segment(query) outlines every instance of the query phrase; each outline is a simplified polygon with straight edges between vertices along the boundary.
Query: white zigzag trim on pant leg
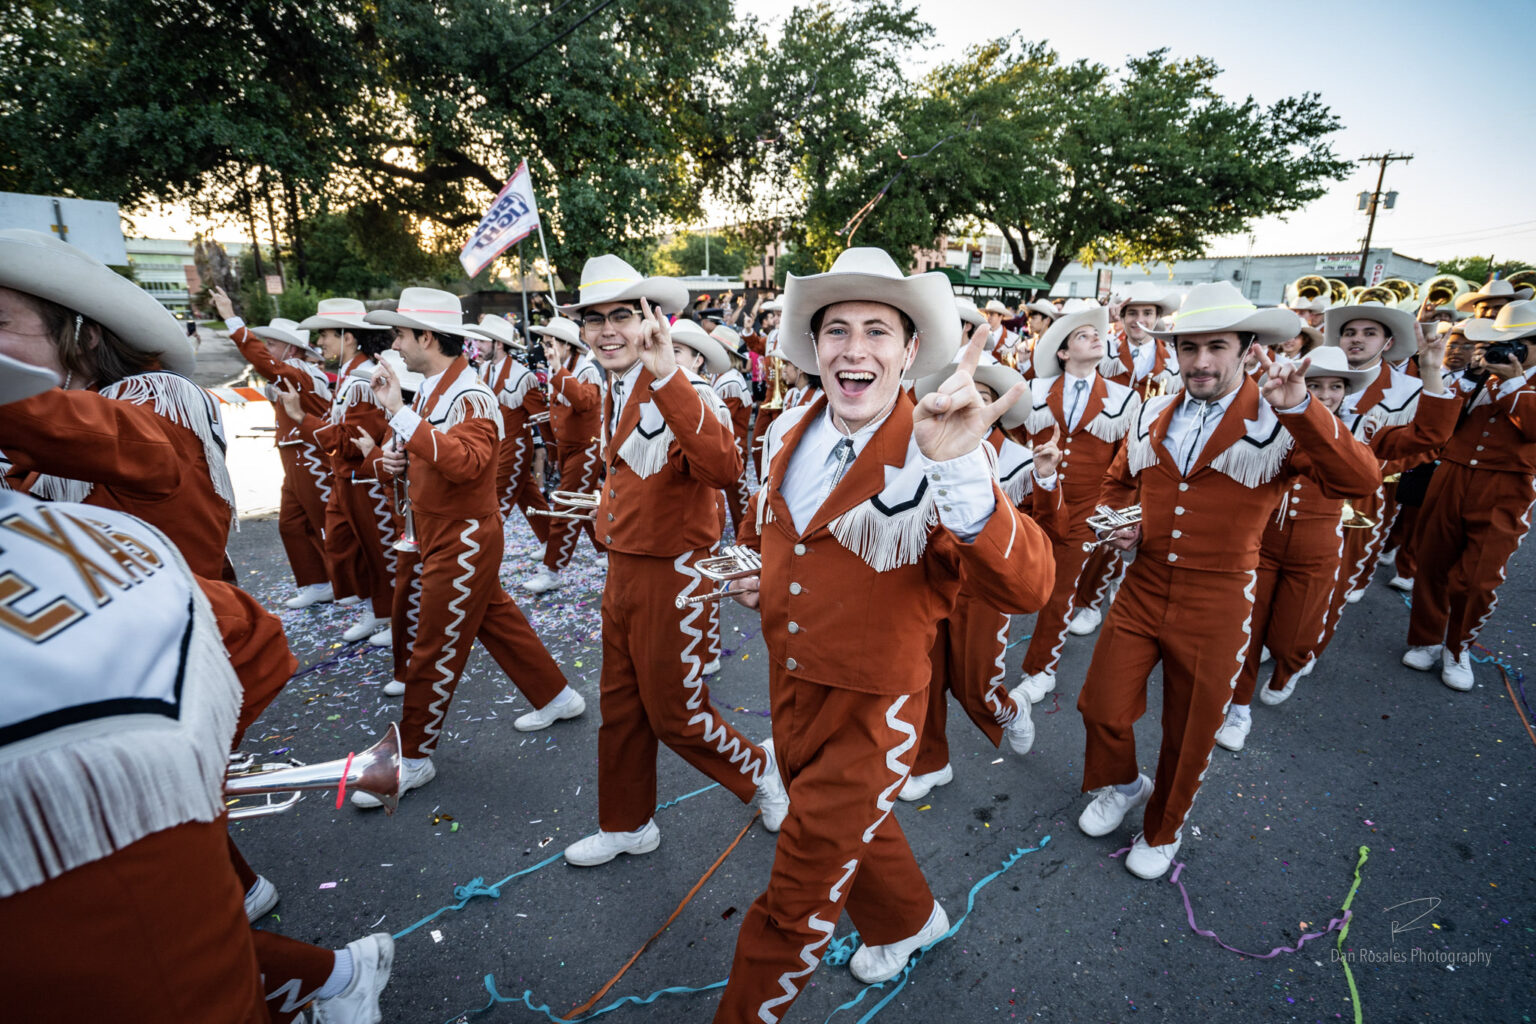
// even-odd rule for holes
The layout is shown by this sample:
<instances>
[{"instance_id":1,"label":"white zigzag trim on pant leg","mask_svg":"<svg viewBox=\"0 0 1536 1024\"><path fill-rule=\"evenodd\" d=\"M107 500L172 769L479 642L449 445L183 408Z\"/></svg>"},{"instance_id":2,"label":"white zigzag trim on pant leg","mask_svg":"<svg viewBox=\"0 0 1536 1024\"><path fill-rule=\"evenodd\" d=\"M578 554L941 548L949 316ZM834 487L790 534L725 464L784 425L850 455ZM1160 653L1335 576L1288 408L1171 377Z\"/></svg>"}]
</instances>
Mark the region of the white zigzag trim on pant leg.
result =
<instances>
[{"instance_id":1,"label":"white zigzag trim on pant leg","mask_svg":"<svg viewBox=\"0 0 1536 1024\"><path fill-rule=\"evenodd\" d=\"M888 707L884 716L887 726L904 737L897 745L887 750L885 760L887 769L896 777L877 797L877 807L881 812L876 820L863 832L862 841L867 844L872 840L875 832L889 814L895 803L895 794L905 783L910 773L910 767L902 763L899 758L917 744L917 730L911 725L900 720L897 715L911 695L903 694Z\"/></svg>"},{"instance_id":2,"label":"white zigzag trim on pant leg","mask_svg":"<svg viewBox=\"0 0 1536 1024\"><path fill-rule=\"evenodd\" d=\"M293 978L264 996L266 1001L270 1002L282 996L283 1002L276 1012L284 1014L294 1013L313 1000L324 984L317 986L314 991L304 995L301 988L301 979ZM265 974L262 974L262 982L265 987Z\"/></svg>"},{"instance_id":3,"label":"white zigzag trim on pant leg","mask_svg":"<svg viewBox=\"0 0 1536 1024\"><path fill-rule=\"evenodd\" d=\"M1508 558L1501 566L1497 582L1492 593L1488 608L1471 629L1462 650L1469 648L1476 640L1482 629L1498 606L1498 587L1506 580ZM1516 538L1516 551L1529 531L1532 507L1528 505L1519 522L1521 528ZM1463 652L1457 650L1457 655Z\"/></svg>"},{"instance_id":4,"label":"white zigzag trim on pant leg","mask_svg":"<svg viewBox=\"0 0 1536 1024\"><path fill-rule=\"evenodd\" d=\"M407 600L406 621L406 641L408 651L414 648L415 639L419 631L421 587L421 563L419 558L412 567ZM395 637L394 642L399 643L399 639Z\"/></svg>"},{"instance_id":5,"label":"white zigzag trim on pant leg","mask_svg":"<svg viewBox=\"0 0 1536 1024\"><path fill-rule=\"evenodd\" d=\"M375 480L369 483L368 493L373 500L373 509L378 531L378 537L384 554L386 568L392 579L398 571L397 557L393 547L394 535L393 521L384 490L379 481Z\"/></svg>"},{"instance_id":6,"label":"white zigzag trim on pant leg","mask_svg":"<svg viewBox=\"0 0 1536 1024\"><path fill-rule=\"evenodd\" d=\"M302 442L299 449L299 457L304 467L315 481L323 503L328 503L331 495L331 490L328 480L328 475L315 447L307 442Z\"/></svg>"},{"instance_id":7,"label":"white zigzag trim on pant leg","mask_svg":"<svg viewBox=\"0 0 1536 1024\"><path fill-rule=\"evenodd\" d=\"M994 673L990 679L985 695L985 702L992 712L994 720L998 725L1007 726L1016 719L1018 712L1017 706L1010 700L1004 701L998 694L1006 695L1005 681L1007 670L1006 664L1007 642L1010 624L1009 616L1001 616L1002 622L996 636L998 642L997 653L994 662Z\"/></svg>"},{"instance_id":8,"label":"white zigzag trim on pant leg","mask_svg":"<svg viewBox=\"0 0 1536 1024\"><path fill-rule=\"evenodd\" d=\"M471 559L481 551L480 546L473 540L473 534L479 525L477 520L466 520L458 539L464 547L456 560L463 572L450 583L459 594L445 606L452 616L442 632L444 642L439 657L433 666L439 675L432 688L439 698L429 705L428 712L433 716L423 730L428 739L421 746L422 752L428 755L434 753L451 694L449 688L456 678L448 665L455 656L460 636L459 630L467 613L462 604L472 597L472 590L466 583L475 576L476 568Z\"/></svg>"},{"instance_id":9,"label":"white zigzag trim on pant leg","mask_svg":"<svg viewBox=\"0 0 1536 1024\"><path fill-rule=\"evenodd\" d=\"M687 641L679 659L685 671L682 684L686 693L685 708L693 713L686 723L688 727L701 726L703 742L710 744L744 775L751 776L755 785L761 785L766 765L750 742L744 748L740 739L731 736L729 726L713 712L705 700L703 692L702 662L698 650L704 641L704 633L696 624L705 607L700 602L688 606L678 626ZM691 596L702 579L702 574L688 562L694 555L690 550L673 559L673 567L686 581L678 596Z\"/></svg>"},{"instance_id":10,"label":"white zigzag trim on pant leg","mask_svg":"<svg viewBox=\"0 0 1536 1024\"><path fill-rule=\"evenodd\" d=\"M1376 565L1375 557L1372 553L1376 548L1381 537L1382 524L1379 517L1377 522L1372 526L1361 557L1355 565L1351 573L1348 587L1350 591L1365 589L1373 576ZM1376 492L1376 500L1378 509L1384 504L1384 489L1379 485Z\"/></svg>"},{"instance_id":11,"label":"white zigzag trim on pant leg","mask_svg":"<svg viewBox=\"0 0 1536 1024\"><path fill-rule=\"evenodd\" d=\"M778 982L784 994L761 1003L757 1012L758 1019L765 1024L777 1024L779 1018L775 1008L793 1001L799 993L799 981L814 972L821 960L820 952L829 942L835 929L836 919L829 922L822 919L818 913L812 913L807 922L808 928L821 934L821 938L814 940L802 947L799 955L803 968L797 971L788 971L780 975ZM845 862L843 875L829 890L828 902L834 906L841 897L842 890L858 867L858 858Z\"/></svg>"},{"instance_id":12,"label":"white zigzag trim on pant leg","mask_svg":"<svg viewBox=\"0 0 1536 1024\"><path fill-rule=\"evenodd\" d=\"M1074 578L1068 594L1067 604L1063 612L1061 625L1048 652L1048 662L1043 671L1055 672L1059 666L1061 654L1068 635L1071 621L1077 609L1075 595L1089 560L1085 557Z\"/></svg>"},{"instance_id":13,"label":"white zigzag trim on pant leg","mask_svg":"<svg viewBox=\"0 0 1536 1024\"><path fill-rule=\"evenodd\" d=\"M1337 553L1334 562L1335 566L1330 591L1330 599L1325 603L1322 614L1322 619L1317 636L1313 643L1312 659L1321 656L1323 641L1328 632L1328 626L1332 603L1332 594L1336 592L1342 568L1342 560L1344 548L1342 518L1336 526L1336 535L1338 539Z\"/></svg>"},{"instance_id":14,"label":"white zigzag trim on pant leg","mask_svg":"<svg viewBox=\"0 0 1536 1024\"><path fill-rule=\"evenodd\" d=\"M509 520L513 511L516 507L515 496L521 482L527 442L526 431L519 433L513 441L512 463L507 485L500 502L503 518Z\"/></svg>"}]
</instances>

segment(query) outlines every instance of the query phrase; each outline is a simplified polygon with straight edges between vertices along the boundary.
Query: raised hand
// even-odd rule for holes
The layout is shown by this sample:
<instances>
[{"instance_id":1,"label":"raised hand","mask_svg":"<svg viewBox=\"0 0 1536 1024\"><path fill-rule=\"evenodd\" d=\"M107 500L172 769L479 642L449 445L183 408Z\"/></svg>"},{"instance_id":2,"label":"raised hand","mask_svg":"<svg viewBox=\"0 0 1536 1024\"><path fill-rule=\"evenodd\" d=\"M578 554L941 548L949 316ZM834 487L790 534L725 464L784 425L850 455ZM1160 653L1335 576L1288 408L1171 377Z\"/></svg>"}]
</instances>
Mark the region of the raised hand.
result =
<instances>
[{"instance_id":1,"label":"raised hand","mask_svg":"<svg viewBox=\"0 0 1536 1024\"><path fill-rule=\"evenodd\" d=\"M1434 394L1445 392L1442 373L1447 334L1439 333L1440 324L1432 323L1418 323L1417 327L1418 335L1418 361L1420 376L1424 384L1424 390Z\"/></svg>"},{"instance_id":2,"label":"raised hand","mask_svg":"<svg viewBox=\"0 0 1536 1024\"><path fill-rule=\"evenodd\" d=\"M642 315L640 360L658 382L669 376L677 367L670 335L670 326L665 316L653 307L643 296L641 300Z\"/></svg>"},{"instance_id":3,"label":"raised hand","mask_svg":"<svg viewBox=\"0 0 1536 1024\"><path fill-rule=\"evenodd\" d=\"M354 442L364 458L368 457L377 445L375 441L371 435L361 428L357 428L357 435L354 440Z\"/></svg>"},{"instance_id":4,"label":"raised hand","mask_svg":"<svg viewBox=\"0 0 1536 1024\"><path fill-rule=\"evenodd\" d=\"M1053 433L1049 440L1035 445L1033 449L1034 463L1033 472L1037 478L1048 478L1056 472L1061 460L1059 445L1060 435L1059 425L1053 425Z\"/></svg>"},{"instance_id":5,"label":"raised hand","mask_svg":"<svg viewBox=\"0 0 1536 1024\"><path fill-rule=\"evenodd\" d=\"M287 381L279 381L276 387L277 400L289 418L297 422L303 419L300 393L294 385Z\"/></svg>"},{"instance_id":6,"label":"raised hand","mask_svg":"<svg viewBox=\"0 0 1536 1024\"><path fill-rule=\"evenodd\" d=\"M986 323L973 328L968 343L962 350L955 372L937 389L919 401L913 415L913 436L921 452L933 461L945 461L973 452L990 431L997 418L1024 394L1029 386L1021 381L995 401L987 402L976 389L973 375L990 331Z\"/></svg>"},{"instance_id":7,"label":"raised hand","mask_svg":"<svg viewBox=\"0 0 1536 1024\"><path fill-rule=\"evenodd\" d=\"M216 286L210 289L210 297L221 320L227 320L237 315L232 301L221 287Z\"/></svg>"},{"instance_id":8,"label":"raised hand","mask_svg":"<svg viewBox=\"0 0 1536 1024\"><path fill-rule=\"evenodd\" d=\"M1264 371L1266 378L1261 388L1264 399L1276 409L1293 408L1306 400L1308 394L1305 383L1305 371L1310 365L1310 358L1304 358L1296 363L1276 361L1263 346L1254 343L1251 347L1254 351L1257 363Z\"/></svg>"},{"instance_id":9,"label":"raised hand","mask_svg":"<svg viewBox=\"0 0 1536 1024\"><path fill-rule=\"evenodd\" d=\"M373 393L378 404L391 416L404 405L403 397L399 380L388 363L381 362L375 371L370 384Z\"/></svg>"}]
</instances>

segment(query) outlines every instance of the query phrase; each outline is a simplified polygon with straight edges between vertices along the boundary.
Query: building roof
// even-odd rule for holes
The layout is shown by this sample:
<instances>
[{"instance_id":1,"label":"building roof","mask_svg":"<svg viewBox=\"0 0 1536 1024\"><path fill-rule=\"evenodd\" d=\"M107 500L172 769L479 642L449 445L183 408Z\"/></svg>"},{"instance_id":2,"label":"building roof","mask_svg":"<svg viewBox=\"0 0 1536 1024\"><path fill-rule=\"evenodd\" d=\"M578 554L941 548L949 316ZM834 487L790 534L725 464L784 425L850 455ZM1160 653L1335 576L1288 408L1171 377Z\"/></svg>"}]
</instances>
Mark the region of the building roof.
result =
<instances>
[{"instance_id":1,"label":"building roof","mask_svg":"<svg viewBox=\"0 0 1536 1024\"><path fill-rule=\"evenodd\" d=\"M970 277L963 269L947 266L935 269L943 274L955 285L979 288L993 288L1009 290L1034 290L1048 288L1050 284L1043 278L994 270L981 270L979 277Z\"/></svg>"}]
</instances>

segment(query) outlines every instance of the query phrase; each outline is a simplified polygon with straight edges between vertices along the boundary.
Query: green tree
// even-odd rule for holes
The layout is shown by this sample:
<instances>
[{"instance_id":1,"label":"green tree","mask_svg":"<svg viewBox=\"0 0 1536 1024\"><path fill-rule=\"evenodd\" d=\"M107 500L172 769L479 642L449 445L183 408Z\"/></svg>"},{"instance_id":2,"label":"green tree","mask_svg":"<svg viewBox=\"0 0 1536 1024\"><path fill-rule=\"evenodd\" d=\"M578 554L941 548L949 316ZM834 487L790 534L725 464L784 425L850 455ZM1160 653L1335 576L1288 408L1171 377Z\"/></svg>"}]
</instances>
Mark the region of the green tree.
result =
<instances>
[{"instance_id":1,"label":"green tree","mask_svg":"<svg viewBox=\"0 0 1536 1024\"><path fill-rule=\"evenodd\" d=\"M661 244L652 263L652 269L657 273L673 276L690 276L704 274L706 265L706 236L701 232L680 232ZM711 274L734 278L739 276L746 267L757 262L759 253L749 246L740 233L712 231L708 237L708 267Z\"/></svg>"},{"instance_id":2,"label":"green tree","mask_svg":"<svg viewBox=\"0 0 1536 1024\"><path fill-rule=\"evenodd\" d=\"M1500 278L1507 278L1516 273L1535 269L1531 264L1517 260L1502 260L1494 263L1493 257L1479 256L1471 256L1442 261L1438 264L1436 274L1453 274L1463 278L1475 286L1482 286L1497 272Z\"/></svg>"}]
</instances>

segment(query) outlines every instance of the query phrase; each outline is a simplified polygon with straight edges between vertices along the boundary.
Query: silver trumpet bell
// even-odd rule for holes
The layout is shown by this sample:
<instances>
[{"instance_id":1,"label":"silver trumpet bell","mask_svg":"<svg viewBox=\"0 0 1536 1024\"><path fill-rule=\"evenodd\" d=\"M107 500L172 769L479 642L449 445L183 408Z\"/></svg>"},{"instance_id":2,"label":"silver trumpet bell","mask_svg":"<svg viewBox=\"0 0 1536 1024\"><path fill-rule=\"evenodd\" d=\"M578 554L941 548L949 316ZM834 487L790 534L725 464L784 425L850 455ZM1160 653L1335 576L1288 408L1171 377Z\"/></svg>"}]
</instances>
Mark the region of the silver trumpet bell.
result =
<instances>
[{"instance_id":1,"label":"silver trumpet bell","mask_svg":"<svg viewBox=\"0 0 1536 1024\"><path fill-rule=\"evenodd\" d=\"M400 552L414 553L420 550L415 530L411 503L408 493L408 486L398 476L394 483L394 495L396 506L400 513L403 522L401 535L392 546L393 550Z\"/></svg>"},{"instance_id":2,"label":"silver trumpet bell","mask_svg":"<svg viewBox=\"0 0 1536 1024\"><path fill-rule=\"evenodd\" d=\"M1106 543L1110 539L1109 535L1120 529L1138 525L1143 521L1140 504L1116 510L1104 505L1097 506L1095 514L1089 516L1085 522L1101 536L1097 541L1083 543L1082 550L1086 552L1092 551Z\"/></svg>"},{"instance_id":3,"label":"silver trumpet bell","mask_svg":"<svg viewBox=\"0 0 1536 1024\"><path fill-rule=\"evenodd\" d=\"M265 797L261 802L229 809L228 818L233 821L288 812L301 799L305 790L323 790L339 787L342 794L348 789L368 792L381 800L386 813L393 814L398 804L402 762L400 736L397 724L391 723L384 737L372 747L344 758L312 765L304 765L297 762L257 764L253 756L232 755L223 793L232 798ZM272 799L279 794L286 794L280 799Z\"/></svg>"},{"instance_id":4,"label":"silver trumpet bell","mask_svg":"<svg viewBox=\"0 0 1536 1024\"><path fill-rule=\"evenodd\" d=\"M600 494L596 492L591 493L556 490L550 494L550 500L567 508L546 510L536 509L528 509L526 514L586 521L595 521L597 508L600 500Z\"/></svg>"},{"instance_id":5,"label":"silver trumpet bell","mask_svg":"<svg viewBox=\"0 0 1536 1024\"><path fill-rule=\"evenodd\" d=\"M730 594L729 581L760 574L762 566L761 558L757 552L741 545L730 545L722 548L720 554L699 560L695 566L704 577L711 580L728 583L726 587L699 595L685 596L679 595L674 602L678 609L720 599Z\"/></svg>"}]
</instances>

